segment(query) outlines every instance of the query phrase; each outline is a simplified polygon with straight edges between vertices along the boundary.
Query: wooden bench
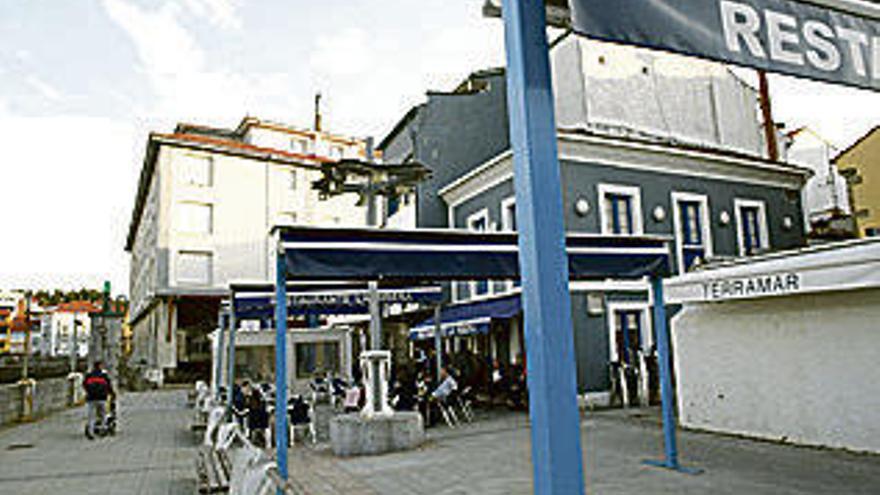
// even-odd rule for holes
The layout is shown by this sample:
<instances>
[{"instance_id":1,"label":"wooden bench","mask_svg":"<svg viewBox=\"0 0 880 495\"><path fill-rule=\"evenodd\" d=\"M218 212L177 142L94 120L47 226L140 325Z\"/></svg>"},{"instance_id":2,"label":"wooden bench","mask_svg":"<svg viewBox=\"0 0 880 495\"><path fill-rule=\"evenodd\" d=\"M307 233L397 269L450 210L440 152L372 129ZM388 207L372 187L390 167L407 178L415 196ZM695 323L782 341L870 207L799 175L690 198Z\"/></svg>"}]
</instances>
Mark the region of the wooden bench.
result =
<instances>
[{"instance_id":1,"label":"wooden bench","mask_svg":"<svg viewBox=\"0 0 880 495\"><path fill-rule=\"evenodd\" d=\"M229 459L223 452L214 449L208 446L203 446L199 448L196 460L197 484L197 493L203 494L220 493L228 493L229 489L229 484L232 471Z\"/></svg>"}]
</instances>

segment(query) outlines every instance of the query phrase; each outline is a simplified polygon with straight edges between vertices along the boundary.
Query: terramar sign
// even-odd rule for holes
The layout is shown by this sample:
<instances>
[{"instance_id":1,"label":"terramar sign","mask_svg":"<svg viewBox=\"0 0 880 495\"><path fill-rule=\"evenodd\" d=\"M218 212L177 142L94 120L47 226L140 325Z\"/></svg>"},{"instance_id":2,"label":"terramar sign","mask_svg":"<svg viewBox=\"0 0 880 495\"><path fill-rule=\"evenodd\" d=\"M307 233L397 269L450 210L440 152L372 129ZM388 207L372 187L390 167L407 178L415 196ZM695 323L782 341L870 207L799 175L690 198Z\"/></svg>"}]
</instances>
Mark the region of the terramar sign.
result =
<instances>
[{"instance_id":1,"label":"terramar sign","mask_svg":"<svg viewBox=\"0 0 880 495\"><path fill-rule=\"evenodd\" d=\"M824 7L802 1L784 0L571 0L573 28L578 32L597 39L620 42L660 49L771 71L876 90L880 90L880 9L864 5L858 9Z\"/></svg>"}]
</instances>

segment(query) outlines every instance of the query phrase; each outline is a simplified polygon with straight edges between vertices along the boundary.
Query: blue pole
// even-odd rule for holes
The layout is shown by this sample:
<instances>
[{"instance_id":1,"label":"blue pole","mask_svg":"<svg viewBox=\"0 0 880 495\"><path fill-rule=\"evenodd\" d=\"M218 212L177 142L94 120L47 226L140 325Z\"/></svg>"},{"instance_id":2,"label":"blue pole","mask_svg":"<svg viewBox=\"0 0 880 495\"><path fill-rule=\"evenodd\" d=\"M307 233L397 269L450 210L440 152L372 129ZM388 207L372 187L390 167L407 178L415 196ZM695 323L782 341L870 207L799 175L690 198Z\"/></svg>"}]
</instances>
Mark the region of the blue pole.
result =
<instances>
[{"instance_id":1,"label":"blue pole","mask_svg":"<svg viewBox=\"0 0 880 495\"><path fill-rule=\"evenodd\" d=\"M287 294L286 287L287 269L285 252L283 246L279 244L276 256L276 285L275 316L276 338L275 350L276 364L275 368L276 388L275 413L276 443L276 451L278 471L282 479L288 480L288 428L287 403L287 346L286 342L287 326ZM283 491L280 487L277 491L278 495L283 495Z\"/></svg>"},{"instance_id":2,"label":"blue pole","mask_svg":"<svg viewBox=\"0 0 880 495\"><path fill-rule=\"evenodd\" d=\"M221 307L218 321L217 350L215 357L216 361L215 366L215 380L213 393L215 398L219 400L220 398L220 388L223 382L222 378L223 366L223 356L225 352L225 343L224 341L226 322L228 318L228 311Z\"/></svg>"},{"instance_id":3,"label":"blue pole","mask_svg":"<svg viewBox=\"0 0 880 495\"><path fill-rule=\"evenodd\" d=\"M556 130L543 0L504 0L503 11L506 38L508 107L510 119L510 135L514 161L517 220L519 231L519 255L524 306L534 485L535 495L584 494L584 487L579 415L576 398L576 376L562 202L560 171L557 153Z\"/></svg>"},{"instance_id":4,"label":"blue pole","mask_svg":"<svg viewBox=\"0 0 880 495\"><path fill-rule=\"evenodd\" d=\"M671 375L669 344L662 278L657 277L652 279L653 303L653 318L656 336L661 392L665 458L661 465L671 469L679 469L677 444L675 431L676 427L674 411L674 402Z\"/></svg>"},{"instance_id":5,"label":"blue pole","mask_svg":"<svg viewBox=\"0 0 880 495\"><path fill-rule=\"evenodd\" d=\"M228 320L229 330L228 370L227 407L227 416L234 420L232 417L232 408L234 395L233 393L235 381L235 359L236 321L236 317L234 301L235 297L235 292L230 292L230 311Z\"/></svg>"}]
</instances>

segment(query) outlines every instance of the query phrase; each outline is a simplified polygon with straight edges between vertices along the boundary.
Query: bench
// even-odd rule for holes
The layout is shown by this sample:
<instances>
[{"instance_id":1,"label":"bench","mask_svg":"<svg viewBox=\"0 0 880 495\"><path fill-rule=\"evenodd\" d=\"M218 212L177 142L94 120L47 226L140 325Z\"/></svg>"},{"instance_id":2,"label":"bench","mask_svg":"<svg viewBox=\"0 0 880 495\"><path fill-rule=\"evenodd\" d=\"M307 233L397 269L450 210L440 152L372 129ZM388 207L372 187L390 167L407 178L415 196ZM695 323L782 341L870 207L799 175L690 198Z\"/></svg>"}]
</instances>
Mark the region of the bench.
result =
<instances>
[{"instance_id":1,"label":"bench","mask_svg":"<svg viewBox=\"0 0 880 495\"><path fill-rule=\"evenodd\" d=\"M229 484L232 470L229 459L224 452L216 450L208 446L203 446L199 448L196 460L197 484L197 493L201 494L222 493L228 493L229 489Z\"/></svg>"}]
</instances>

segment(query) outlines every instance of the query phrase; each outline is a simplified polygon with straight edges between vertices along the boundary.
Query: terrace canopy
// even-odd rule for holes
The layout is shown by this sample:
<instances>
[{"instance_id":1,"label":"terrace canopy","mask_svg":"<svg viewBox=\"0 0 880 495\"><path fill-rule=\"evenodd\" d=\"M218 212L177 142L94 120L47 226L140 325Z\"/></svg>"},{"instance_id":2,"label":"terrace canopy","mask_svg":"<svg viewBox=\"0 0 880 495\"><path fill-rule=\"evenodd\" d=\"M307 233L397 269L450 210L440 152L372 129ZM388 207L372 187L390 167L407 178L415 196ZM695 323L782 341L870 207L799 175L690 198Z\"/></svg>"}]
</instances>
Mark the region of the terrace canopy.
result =
<instances>
[{"instance_id":1,"label":"terrace canopy","mask_svg":"<svg viewBox=\"0 0 880 495\"><path fill-rule=\"evenodd\" d=\"M299 281L378 281L382 284L421 283L442 281L515 279L520 278L518 236L514 233L479 233L449 230L411 230L349 229L283 226L272 229L277 241L275 300L287 299L288 283ZM666 319L662 293L662 277L669 275L669 239L661 237L602 236L573 234L566 237L565 244L570 279L632 279L651 278L654 295L654 320L657 327L659 360L668 362L667 353ZM287 473L287 416L276 415L277 460L279 471L285 478ZM276 349L286 348L287 305L276 305ZM279 404L286 401L286 383L280 378L286 375L286 353L276 352L276 388ZM669 398L671 386L668 367L661 366L661 379L665 398ZM671 438L671 422L667 422L666 438ZM545 428L544 424L536 424L533 428Z\"/></svg>"}]
</instances>

